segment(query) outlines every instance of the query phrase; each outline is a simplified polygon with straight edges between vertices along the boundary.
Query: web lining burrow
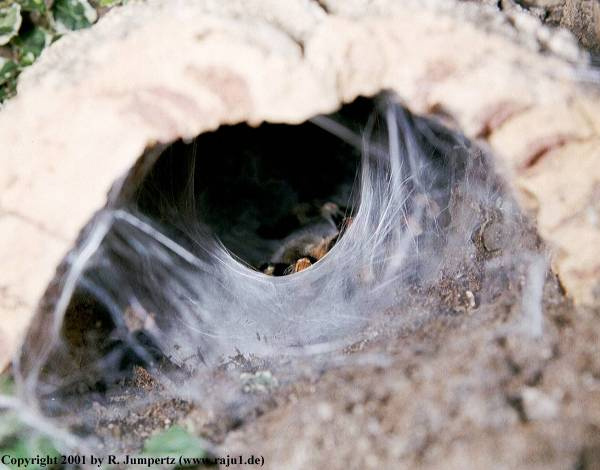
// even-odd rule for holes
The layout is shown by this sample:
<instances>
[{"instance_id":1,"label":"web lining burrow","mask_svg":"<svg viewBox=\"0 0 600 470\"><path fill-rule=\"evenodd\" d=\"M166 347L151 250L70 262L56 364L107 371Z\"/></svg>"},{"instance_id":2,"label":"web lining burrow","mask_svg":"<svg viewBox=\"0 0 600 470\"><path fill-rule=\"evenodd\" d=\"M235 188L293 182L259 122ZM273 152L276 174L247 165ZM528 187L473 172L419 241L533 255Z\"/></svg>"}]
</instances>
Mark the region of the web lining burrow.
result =
<instances>
[{"instance_id":1,"label":"web lining burrow","mask_svg":"<svg viewBox=\"0 0 600 470\"><path fill-rule=\"evenodd\" d=\"M532 334L539 334L542 324L539 293L548 268L539 240L496 173L490 155L435 119L411 115L393 95L384 93L373 99L361 98L330 116L319 116L301 125L228 126L198 137L191 143L178 142L168 147L129 198L118 198L94 218L65 264L65 271L56 283L56 299L45 314L50 336L39 346L28 344L27 359L16 366L20 386L40 415L57 417L84 428L97 417L76 408L93 399L107 401L113 387L122 387L135 366L151 370L168 395L207 407L248 400L236 387L214 393L214 374L238 356L272 371L288 382L296 379L286 360L324 369L347 359L346 349L359 342L418 328L434 317L472 314L492 303L507 290L530 292L520 303ZM318 245L320 240L332 240L320 258L287 248ZM288 264L281 277L268 270L269 265ZM148 396L134 402L113 406L134 408L148 403ZM297 263L294 257L310 261L302 270L288 269Z\"/></svg>"}]
</instances>

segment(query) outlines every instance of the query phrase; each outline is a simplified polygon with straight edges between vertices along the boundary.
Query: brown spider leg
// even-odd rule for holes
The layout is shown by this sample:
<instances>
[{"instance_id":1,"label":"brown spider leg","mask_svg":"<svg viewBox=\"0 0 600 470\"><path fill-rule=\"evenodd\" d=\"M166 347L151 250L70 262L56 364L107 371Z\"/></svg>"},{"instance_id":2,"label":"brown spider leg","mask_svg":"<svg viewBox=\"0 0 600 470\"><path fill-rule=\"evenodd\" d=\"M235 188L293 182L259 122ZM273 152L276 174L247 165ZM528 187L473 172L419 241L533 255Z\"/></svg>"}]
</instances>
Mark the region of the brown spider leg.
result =
<instances>
[{"instance_id":1,"label":"brown spider leg","mask_svg":"<svg viewBox=\"0 0 600 470\"><path fill-rule=\"evenodd\" d=\"M336 203L331 202L327 202L323 204L320 210L321 215L324 219L328 220L335 225L338 229L343 222L345 213L345 209L340 208Z\"/></svg>"},{"instance_id":2,"label":"brown spider leg","mask_svg":"<svg viewBox=\"0 0 600 470\"><path fill-rule=\"evenodd\" d=\"M280 276L284 275L286 270L289 267L283 263L264 263L258 270L262 272L267 275L276 276Z\"/></svg>"},{"instance_id":3,"label":"brown spider leg","mask_svg":"<svg viewBox=\"0 0 600 470\"><path fill-rule=\"evenodd\" d=\"M353 221L353 217L351 216L347 216L346 218L345 216L339 226L339 232L338 237L342 236L348 228L349 228Z\"/></svg>"},{"instance_id":4,"label":"brown spider leg","mask_svg":"<svg viewBox=\"0 0 600 470\"><path fill-rule=\"evenodd\" d=\"M298 260L296 262L294 266L294 272L298 272L303 270L306 269L312 265L312 263L309 258L305 257Z\"/></svg>"},{"instance_id":5,"label":"brown spider leg","mask_svg":"<svg viewBox=\"0 0 600 470\"><path fill-rule=\"evenodd\" d=\"M309 258L306 257L298 259L294 264L291 265L285 270L284 275L286 275L299 272L305 269L306 269L312 265L312 263Z\"/></svg>"},{"instance_id":6,"label":"brown spider leg","mask_svg":"<svg viewBox=\"0 0 600 470\"><path fill-rule=\"evenodd\" d=\"M320 243L319 243L309 248L309 255L313 257L317 261L323 258L330 250L333 246L337 240L340 234L337 234L322 240Z\"/></svg>"}]
</instances>

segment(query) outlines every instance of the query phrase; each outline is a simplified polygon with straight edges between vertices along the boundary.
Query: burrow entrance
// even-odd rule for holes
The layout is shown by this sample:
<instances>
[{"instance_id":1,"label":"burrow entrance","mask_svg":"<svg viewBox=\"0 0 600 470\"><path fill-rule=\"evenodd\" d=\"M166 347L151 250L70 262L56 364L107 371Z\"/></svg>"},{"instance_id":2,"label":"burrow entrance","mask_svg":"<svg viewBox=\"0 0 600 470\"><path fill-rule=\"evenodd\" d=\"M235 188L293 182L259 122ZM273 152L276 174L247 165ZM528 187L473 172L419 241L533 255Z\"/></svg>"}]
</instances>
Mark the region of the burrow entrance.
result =
<instances>
[{"instance_id":1,"label":"burrow entrance","mask_svg":"<svg viewBox=\"0 0 600 470\"><path fill-rule=\"evenodd\" d=\"M70 299L64 312L59 311L60 302L49 302L38 327L51 332L50 322L61 324L57 334L36 346L40 333L33 329L23 371L47 414L71 421L83 434L95 432L99 421L110 419L85 408L91 400L116 409L112 421L132 411L121 399L126 394L140 407L156 405L156 400L177 399L173 417L195 406L239 410L238 403L253 407L247 388L294 382L297 378L289 361L324 370L350 352L354 345L418 330L434 318L466 316L490 308L500 300L516 303L531 264L543 255L539 240L494 171L491 158L461 135L434 119L413 116L389 93L371 99L361 98L328 116L319 116L300 125L264 124L254 129L246 125L225 126L187 142L177 142L165 149L125 202L107 208L90 223L49 295ZM77 263L90 247L85 245L95 237L102 240L85 262ZM140 369L151 378L151 392L139 386ZM240 373L260 374L270 372L253 379L239 387ZM542 281L545 277L545 264L539 263Z\"/></svg>"}]
</instances>

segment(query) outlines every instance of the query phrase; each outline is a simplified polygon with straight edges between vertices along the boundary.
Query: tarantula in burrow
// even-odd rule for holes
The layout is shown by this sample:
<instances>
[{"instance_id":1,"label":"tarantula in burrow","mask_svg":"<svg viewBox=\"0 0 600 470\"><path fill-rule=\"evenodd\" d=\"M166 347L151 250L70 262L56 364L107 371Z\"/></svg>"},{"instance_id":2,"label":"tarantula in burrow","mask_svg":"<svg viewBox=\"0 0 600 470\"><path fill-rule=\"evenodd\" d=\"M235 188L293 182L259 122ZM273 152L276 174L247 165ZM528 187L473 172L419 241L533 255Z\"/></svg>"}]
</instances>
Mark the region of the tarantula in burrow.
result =
<instances>
[{"instance_id":1,"label":"tarantula in burrow","mask_svg":"<svg viewBox=\"0 0 600 470\"><path fill-rule=\"evenodd\" d=\"M328 253L352 222L352 216L346 216L346 211L333 202L327 202L320 207L317 216L308 217L302 207L296 208L295 215L302 224L300 228L284 239L280 248L275 252L270 261L262 264L258 269L268 275L279 276L291 274L304 270L321 259Z\"/></svg>"}]
</instances>

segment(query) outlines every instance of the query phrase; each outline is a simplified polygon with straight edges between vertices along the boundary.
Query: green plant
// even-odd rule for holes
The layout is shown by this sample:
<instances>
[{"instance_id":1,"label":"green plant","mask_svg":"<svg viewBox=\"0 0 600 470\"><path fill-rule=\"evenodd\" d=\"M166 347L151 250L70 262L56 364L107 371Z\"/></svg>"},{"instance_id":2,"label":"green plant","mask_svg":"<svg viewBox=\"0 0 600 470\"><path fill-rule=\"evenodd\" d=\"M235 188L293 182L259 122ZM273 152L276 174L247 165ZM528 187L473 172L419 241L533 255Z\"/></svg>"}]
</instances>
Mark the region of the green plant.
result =
<instances>
[{"instance_id":1,"label":"green plant","mask_svg":"<svg viewBox=\"0 0 600 470\"><path fill-rule=\"evenodd\" d=\"M122 4L127 0L0 0L0 104L16 93L17 79L22 70L35 62L45 48L61 36L70 32L88 27L97 21L100 12L112 7Z\"/></svg>"},{"instance_id":2,"label":"green plant","mask_svg":"<svg viewBox=\"0 0 600 470\"><path fill-rule=\"evenodd\" d=\"M180 426L175 425L166 430L147 439L144 445L143 454L149 456L178 455L198 457L207 457L208 453L205 450L201 439L191 434Z\"/></svg>"},{"instance_id":3,"label":"green plant","mask_svg":"<svg viewBox=\"0 0 600 470\"><path fill-rule=\"evenodd\" d=\"M53 458L59 456L59 452L56 449L50 438L39 434L32 434L30 428L23 423L15 412L8 410L0 414L0 455L7 455L13 458L19 459L35 457L46 458ZM10 377L6 375L0 375L0 394L7 396L12 396L14 392L14 384ZM41 461L29 463L27 467L30 470L34 470L46 468L46 465L42 459ZM9 468L17 469L19 467L9 461L5 465Z\"/></svg>"}]
</instances>

